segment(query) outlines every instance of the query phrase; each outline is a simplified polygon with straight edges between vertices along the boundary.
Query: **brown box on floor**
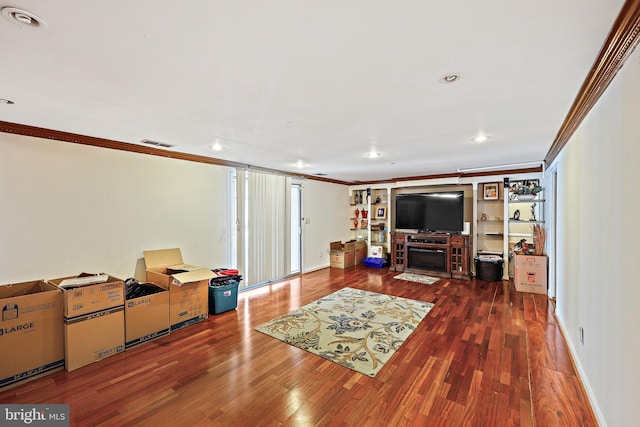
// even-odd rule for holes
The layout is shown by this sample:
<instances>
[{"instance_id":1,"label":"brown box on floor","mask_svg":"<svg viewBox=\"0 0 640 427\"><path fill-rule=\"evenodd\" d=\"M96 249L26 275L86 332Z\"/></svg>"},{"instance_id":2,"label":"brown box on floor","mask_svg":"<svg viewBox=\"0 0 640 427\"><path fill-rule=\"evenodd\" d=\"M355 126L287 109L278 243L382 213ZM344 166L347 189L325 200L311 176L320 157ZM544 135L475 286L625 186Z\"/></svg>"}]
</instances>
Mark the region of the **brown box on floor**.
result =
<instances>
[{"instance_id":1,"label":"brown box on floor","mask_svg":"<svg viewBox=\"0 0 640 427\"><path fill-rule=\"evenodd\" d=\"M517 291L543 294L547 293L547 256L515 255L514 260L514 283Z\"/></svg>"},{"instance_id":2,"label":"brown box on floor","mask_svg":"<svg viewBox=\"0 0 640 427\"><path fill-rule=\"evenodd\" d=\"M64 369L63 294L57 287L42 280L0 286L0 306L1 310L0 333L0 389L11 387L56 371Z\"/></svg>"},{"instance_id":3,"label":"brown box on floor","mask_svg":"<svg viewBox=\"0 0 640 427\"><path fill-rule=\"evenodd\" d=\"M124 351L124 340L125 336L124 321L124 284L122 280L102 273L94 278L99 283L85 284L73 284L81 276L72 276L48 281L63 290L65 362L65 370L70 371Z\"/></svg>"},{"instance_id":4,"label":"brown box on floor","mask_svg":"<svg viewBox=\"0 0 640 427\"><path fill-rule=\"evenodd\" d=\"M148 282L156 283L165 289L169 290L169 306L170 330L174 331L206 319L208 315L208 288L209 280L217 276L211 269L182 263L183 259L179 248L143 251L146 265L146 278Z\"/></svg>"},{"instance_id":5,"label":"brown box on floor","mask_svg":"<svg viewBox=\"0 0 640 427\"><path fill-rule=\"evenodd\" d=\"M151 294L135 298L127 299L125 305L125 349L129 349L149 341L169 334L170 329L169 308L170 295L168 290L158 285L151 283L145 283L144 286L157 288L156 292Z\"/></svg>"},{"instance_id":6,"label":"brown box on floor","mask_svg":"<svg viewBox=\"0 0 640 427\"><path fill-rule=\"evenodd\" d=\"M357 240L355 243L355 263L356 265L361 264L363 259L367 257L367 242L363 240Z\"/></svg>"},{"instance_id":7,"label":"brown box on floor","mask_svg":"<svg viewBox=\"0 0 640 427\"><path fill-rule=\"evenodd\" d=\"M338 241L336 242L330 242L330 267L340 268L344 269L355 265L355 242L351 242L343 243Z\"/></svg>"}]
</instances>

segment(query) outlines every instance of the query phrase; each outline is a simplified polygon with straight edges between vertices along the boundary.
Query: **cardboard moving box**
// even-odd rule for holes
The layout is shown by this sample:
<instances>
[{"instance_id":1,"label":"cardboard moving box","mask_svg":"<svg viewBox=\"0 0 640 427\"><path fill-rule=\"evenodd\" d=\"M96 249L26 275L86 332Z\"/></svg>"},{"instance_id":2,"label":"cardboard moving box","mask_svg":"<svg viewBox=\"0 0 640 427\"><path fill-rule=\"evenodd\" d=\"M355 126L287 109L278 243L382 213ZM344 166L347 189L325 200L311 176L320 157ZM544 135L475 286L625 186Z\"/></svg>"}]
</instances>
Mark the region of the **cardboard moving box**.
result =
<instances>
[{"instance_id":1,"label":"cardboard moving box","mask_svg":"<svg viewBox=\"0 0 640 427\"><path fill-rule=\"evenodd\" d=\"M547 293L547 256L515 255L514 270L514 283L517 291L543 294Z\"/></svg>"},{"instance_id":2,"label":"cardboard moving box","mask_svg":"<svg viewBox=\"0 0 640 427\"><path fill-rule=\"evenodd\" d=\"M125 349L129 349L146 342L169 334L170 329L169 310L169 291L155 284L147 283L146 286L153 286L158 288L159 292L143 296L137 298L127 299L125 305Z\"/></svg>"},{"instance_id":3,"label":"cardboard moving box","mask_svg":"<svg viewBox=\"0 0 640 427\"><path fill-rule=\"evenodd\" d=\"M344 244L338 241L336 242L330 242L330 267L340 268L344 269L355 265L355 241L344 243Z\"/></svg>"},{"instance_id":4,"label":"cardboard moving box","mask_svg":"<svg viewBox=\"0 0 640 427\"><path fill-rule=\"evenodd\" d=\"M208 315L208 289L209 279L218 276L210 269L183 263L183 259L179 248L143 251L146 265L146 281L158 284L165 289L169 290L169 304L170 330L174 331L206 319Z\"/></svg>"},{"instance_id":5,"label":"cardboard moving box","mask_svg":"<svg viewBox=\"0 0 640 427\"><path fill-rule=\"evenodd\" d=\"M58 288L42 280L0 286L0 307L1 311L0 330L0 389L16 385L62 369L64 365L63 306L63 294Z\"/></svg>"},{"instance_id":6,"label":"cardboard moving box","mask_svg":"<svg viewBox=\"0 0 640 427\"><path fill-rule=\"evenodd\" d=\"M355 243L355 264L357 265L363 262L363 259L367 257L367 242L363 240L357 240Z\"/></svg>"},{"instance_id":7,"label":"cardboard moving box","mask_svg":"<svg viewBox=\"0 0 640 427\"><path fill-rule=\"evenodd\" d=\"M124 284L122 280L108 275L106 282L70 288L62 288L64 297L64 333L65 355L65 370L70 371L124 351L125 328L124 321ZM65 280L73 277L48 280L57 287Z\"/></svg>"}]
</instances>

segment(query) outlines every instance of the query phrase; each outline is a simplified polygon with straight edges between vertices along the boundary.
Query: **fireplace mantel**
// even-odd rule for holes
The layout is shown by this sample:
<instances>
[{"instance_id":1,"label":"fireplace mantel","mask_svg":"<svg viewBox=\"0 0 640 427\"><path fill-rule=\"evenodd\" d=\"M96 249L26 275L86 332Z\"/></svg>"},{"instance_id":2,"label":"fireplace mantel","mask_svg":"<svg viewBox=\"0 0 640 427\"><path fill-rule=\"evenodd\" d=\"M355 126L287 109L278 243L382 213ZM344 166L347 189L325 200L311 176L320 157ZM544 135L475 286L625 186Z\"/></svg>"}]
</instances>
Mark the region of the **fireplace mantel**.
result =
<instances>
[{"instance_id":1,"label":"fireplace mantel","mask_svg":"<svg viewBox=\"0 0 640 427\"><path fill-rule=\"evenodd\" d=\"M393 232L392 237L392 246L391 269L398 271L403 271L420 274L425 274L442 277L470 279L470 261L469 256L470 236L466 235L435 233L415 233Z\"/></svg>"}]
</instances>

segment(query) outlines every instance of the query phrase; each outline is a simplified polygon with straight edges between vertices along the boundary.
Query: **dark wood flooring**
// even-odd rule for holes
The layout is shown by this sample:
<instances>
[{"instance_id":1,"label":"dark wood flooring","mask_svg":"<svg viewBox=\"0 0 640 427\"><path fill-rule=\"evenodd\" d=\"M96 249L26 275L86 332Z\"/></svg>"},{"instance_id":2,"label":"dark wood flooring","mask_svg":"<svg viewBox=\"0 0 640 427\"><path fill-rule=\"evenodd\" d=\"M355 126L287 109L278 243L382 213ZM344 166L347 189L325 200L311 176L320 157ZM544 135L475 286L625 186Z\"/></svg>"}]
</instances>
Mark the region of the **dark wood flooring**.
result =
<instances>
[{"instance_id":1,"label":"dark wood flooring","mask_svg":"<svg viewBox=\"0 0 640 427\"><path fill-rule=\"evenodd\" d=\"M513 285L506 282L467 281L443 279L431 286L395 279L392 271L359 266L345 270L325 269L239 294L238 310L211 316L206 320L139 347L71 372L59 372L0 393L1 403L70 403L72 426L110 426L129 425L152 426L316 426L597 426L595 419L546 296L515 292ZM432 302L434 308L375 378L369 378L253 330L256 326L346 286Z\"/></svg>"}]
</instances>

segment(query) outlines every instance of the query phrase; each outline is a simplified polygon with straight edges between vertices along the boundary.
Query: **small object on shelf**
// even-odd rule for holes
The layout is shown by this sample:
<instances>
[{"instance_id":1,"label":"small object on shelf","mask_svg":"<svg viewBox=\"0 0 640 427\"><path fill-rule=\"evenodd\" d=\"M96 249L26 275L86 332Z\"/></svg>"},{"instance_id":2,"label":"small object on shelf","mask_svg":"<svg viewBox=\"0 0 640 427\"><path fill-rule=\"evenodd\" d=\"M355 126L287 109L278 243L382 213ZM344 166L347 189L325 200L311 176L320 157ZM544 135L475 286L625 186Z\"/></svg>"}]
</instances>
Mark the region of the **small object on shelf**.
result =
<instances>
[{"instance_id":1,"label":"small object on shelf","mask_svg":"<svg viewBox=\"0 0 640 427\"><path fill-rule=\"evenodd\" d=\"M486 183L483 188L484 190L484 200L498 200L499 198L499 183Z\"/></svg>"},{"instance_id":2,"label":"small object on shelf","mask_svg":"<svg viewBox=\"0 0 640 427\"><path fill-rule=\"evenodd\" d=\"M530 221L536 221L535 208L537 204L534 202L531 206L531 214Z\"/></svg>"},{"instance_id":3,"label":"small object on shelf","mask_svg":"<svg viewBox=\"0 0 640 427\"><path fill-rule=\"evenodd\" d=\"M356 220L358 219L354 220L354 229L357 229L358 227L358 220Z\"/></svg>"},{"instance_id":4,"label":"small object on shelf","mask_svg":"<svg viewBox=\"0 0 640 427\"><path fill-rule=\"evenodd\" d=\"M356 209L355 212L355 217L358 218L360 214L360 210L358 209Z\"/></svg>"},{"instance_id":5,"label":"small object on shelf","mask_svg":"<svg viewBox=\"0 0 640 427\"><path fill-rule=\"evenodd\" d=\"M368 216L368 211L364 209L363 209L361 213L362 213L362 218L366 219Z\"/></svg>"},{"instance_id":6,"label":"small object on shelf","mask_svg":"<svg viewBox=\"0 0 640 427\"><path fill-rule=\"evenodd\" d=\"M360 223L360 227L362 228L366 228L367 227L367 223L368 221L364 219L362 219Z\"/></svg>"},{"instance_id":7,"label":"small object on shelf","mask_svg":"<svg viewBox=\"0 0 640 427\"><path fill-rule=\"evenodd\" d=\"M539 181L537 180L526 180L514 182L511 186L509 190L509 200L529 201L536 198L538 193L539 193L544 189L539 185Z\"/></svg>"},{"instance_id":8,"label":"small object on shelf","mask_svg":"<svg viewBox=\"0 0 640 427\"><path fill-rule=\"evenodd\" d=\"M481 218L482 221L486 221L487 220L487 216L486 213L482 213Z\"/></svg>"},{"instance_id":9,"label":"small object on shelf","mask_svg":"<svg viewBox=\"0 0 640 427\"><path fill-rule=\"evenodd\" d=\"M520 220L520 211L521 210L517 209L514 211L513 220Z\"/></svg>"}]
</instances>

